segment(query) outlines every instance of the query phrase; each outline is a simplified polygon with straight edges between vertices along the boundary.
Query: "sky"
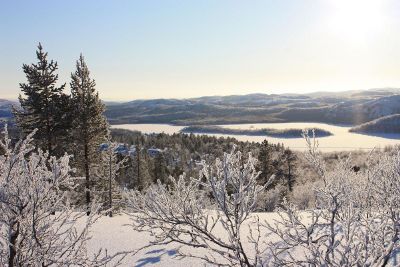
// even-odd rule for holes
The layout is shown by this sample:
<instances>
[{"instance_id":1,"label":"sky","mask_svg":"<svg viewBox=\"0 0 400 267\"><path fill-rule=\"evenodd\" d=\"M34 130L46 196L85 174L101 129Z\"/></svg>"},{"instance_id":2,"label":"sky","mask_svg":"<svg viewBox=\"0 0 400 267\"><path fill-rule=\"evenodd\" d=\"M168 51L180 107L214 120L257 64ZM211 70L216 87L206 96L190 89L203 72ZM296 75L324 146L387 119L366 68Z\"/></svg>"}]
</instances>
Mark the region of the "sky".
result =
<instances>
[{"instance_id":1,"label":"sky","mask_svg":"<svg viewBox=\"0 0 400 267\"><path fill-rule=\"evenodd\" d=\"M42 1L0 0L0 98L15 99L20 92L19 83L26 81L21 64L36 62L35 55L36 46L40 41L50 57L59 63L60 83L70 83L70 77L80 53L84 55L101 97L106 100L124 100L158 98L183 98L210 95L223 95L257 93L305 93L317 91L338 91L388 87L400 87L400 1L392 0L265 0L261 1L211 0L194 1L145 0L141 1L129 0Z\"/></svg>"}]
</instances>

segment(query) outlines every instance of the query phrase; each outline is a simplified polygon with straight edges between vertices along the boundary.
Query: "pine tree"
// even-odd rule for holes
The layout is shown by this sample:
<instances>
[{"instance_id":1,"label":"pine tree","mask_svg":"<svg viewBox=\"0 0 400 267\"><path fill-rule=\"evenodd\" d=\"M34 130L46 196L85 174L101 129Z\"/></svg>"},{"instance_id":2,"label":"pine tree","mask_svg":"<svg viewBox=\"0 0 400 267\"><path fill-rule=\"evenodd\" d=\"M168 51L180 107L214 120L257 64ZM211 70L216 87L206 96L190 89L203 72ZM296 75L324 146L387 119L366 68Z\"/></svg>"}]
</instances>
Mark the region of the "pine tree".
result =
<instances>
[{"instance_id":1,"label":"pine tree","mask_svg":"<svg viewBox=\"0 0 400 267\"><path fill-rule=\"evenodd\" d=\"M23 70L27 79L28 83L20 83L20 87L23 93L19 98L21 109L13 109L17 124L25 135L31 133L34 129L38 129L35 138L37 145L51 155L60 155L64 153L63 142L68 135L68 131L70 127L69 97L63 93L66 84L57 87L58 75L56 72L58 68L57 62L47 59L48 53L43 51L43 46L39 43L36 53L38 63L29 65L23 64Z\"/></svg>"},{"instance_id":2,"label":"pine tree","mask_svg":"<svg viewBox=\"0 0 400 267\"><path fill-rule=\"evenodd\" d=\"M147 153L143 152L144 151L140 145L138 141L136 147L136 151L135 155L132 160L133 179L133 183L131 186L132 188L136 188L141 191L142 190L146 189L151 183L151 178L149 172L149 159Z\"/></svg>"},{"instance_id":3,"label":"pine tree","mask_svg":"<svg viewBox=\"0 0 400 267\"><path fill-rule=\"evenodd\" d=\"M167 183L168 178L169 174L169 170L168 170L165 158L162 152L159 152L154 159L154 167L153 172L154 178L154 182L158 182L156 181L159 180L163 183Z\"/></svg>"},{"instance_id":4,"label":"pine tree","mask_svg":"<svg viewBox=\"0 0 400 267\"><path fill-rule=\"evenodd\" d=\"M295 165L294 163L296 159L297 159L295 154L290 150L289 149L285 149L282 156L283 164L284 168L286 164L286 170L284 175L286 179L286 182L289 192L292 192L294 183L295 182L294 171Z\"/></svg>"},{"instance_id":5,"label":"pine tree","mask_svg":"<svg viewBox=\"0 0 400 267\"><path fill-rule=\"evenodd\" d=\"M258 178L261 184L265 184L269 179L274 172L274 168L272 164L272 148L270 144L269 144L267 140L264 140L261 144L261 145L258 157L258 163L257 170L261 172Z\"/></svg>"},{"instance_id":6,"label":"pine tree","mask_svg":"<svg viewBox=\"0 0 400 267\"><path fill-rule=\"evenodd\" d=\"M88 212L90 208L91 197L90 192L92 183L91 178L92 167L98 158L99 145L106 140L107 133L109 127L106 119L104 115L105 107L101 101L95 87L96 85L94 80L90 78L90 73L82 55L80 57L76 64L76 72L70 75L72 80L70 84L74 117L73 124L73 137L75 146L74 150L75 162L78 168L85 177L85 196Z\"/></svg>"}]
</instances>

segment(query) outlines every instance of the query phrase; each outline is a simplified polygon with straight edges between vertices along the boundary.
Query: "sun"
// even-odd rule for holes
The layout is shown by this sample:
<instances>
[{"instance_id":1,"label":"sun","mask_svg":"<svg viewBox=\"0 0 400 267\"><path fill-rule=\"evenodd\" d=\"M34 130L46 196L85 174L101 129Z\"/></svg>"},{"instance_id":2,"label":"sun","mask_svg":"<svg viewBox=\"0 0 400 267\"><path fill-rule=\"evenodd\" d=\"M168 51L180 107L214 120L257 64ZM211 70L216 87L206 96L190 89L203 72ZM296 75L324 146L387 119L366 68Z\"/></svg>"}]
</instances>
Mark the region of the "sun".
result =
<instances>
[{"instance_id":1,"label":"sun","mask_svg":"<svg viewBox=\"0 0 400 267\"><path fill-rule=\"evenodd\" d=\"M327 17L328 27L332 32L347 40L362 41L366 41L373 38L383 30L384 30L385 14L385 0L329 0L329 13Z\"/></svg>"}]
</instances>

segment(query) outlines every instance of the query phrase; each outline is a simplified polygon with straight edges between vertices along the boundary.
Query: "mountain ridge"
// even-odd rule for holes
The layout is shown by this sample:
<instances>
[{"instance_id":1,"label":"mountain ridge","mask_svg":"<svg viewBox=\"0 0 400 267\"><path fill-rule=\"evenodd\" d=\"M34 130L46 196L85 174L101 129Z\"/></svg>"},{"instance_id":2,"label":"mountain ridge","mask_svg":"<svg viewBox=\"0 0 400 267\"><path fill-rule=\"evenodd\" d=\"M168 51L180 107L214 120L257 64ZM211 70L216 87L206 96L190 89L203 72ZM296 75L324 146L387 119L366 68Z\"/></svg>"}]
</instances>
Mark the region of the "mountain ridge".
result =
<instances>
[{"instance_id":1,"label":"mountain ridge","mask_svg":"<svg viewBox=\"0 0 400 267\"><path fill-rule=\"evenodd\" d=\"M182 99L165 99L135 100L107 106L106 115L112 124L135 123L167 123L181 125L195 125L218 124L267 122L297 122L302 121L357 125L384 116L400 112L397 107L400 107L400 89L384 89L357 90L335 93L331 92L323 93L319 92L307 94L263 94L259 93L243 95L217 96L210 96Z\"/></svg>"},{"instance_id":2,"label":"mountain ridge","mask_svg":"<svg viewBox=\"0 0 400 267\"><path fill-rule=\"evenodd\" d=\"M345 91L341 92L316 92L304 94L273 94L255 93L243 95L213 96L208 96L180 99L174 98L140 99L122 102L103 101L107 107L105 114L111 124L142 123L163 123L188 126L193 125L248 123L295 122L320 122L334 124L358 125L384 116L400 113L400 89L394 88L377 88L379 89ZM0 99L0 119L8 119L12 117L11 109L12 105L18 105L18 101Z\"/></svg>"}]
</instances>

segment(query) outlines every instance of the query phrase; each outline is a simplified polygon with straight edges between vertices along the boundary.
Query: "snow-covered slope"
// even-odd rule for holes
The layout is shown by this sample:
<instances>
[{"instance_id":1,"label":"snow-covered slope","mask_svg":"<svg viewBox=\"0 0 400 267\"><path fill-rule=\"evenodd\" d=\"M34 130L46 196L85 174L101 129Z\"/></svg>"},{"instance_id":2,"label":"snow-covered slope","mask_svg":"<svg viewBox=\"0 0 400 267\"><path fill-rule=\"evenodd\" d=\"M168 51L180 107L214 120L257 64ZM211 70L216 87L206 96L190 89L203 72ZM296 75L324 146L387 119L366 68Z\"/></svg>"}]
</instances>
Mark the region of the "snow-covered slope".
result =
<instances>
[{"instance_id":1,"label":"snow-covered slope","mask_svg":"<svg viewBox=\"0 0 400 267\"><path fill-rule=\"evenodd\" d=\"M359 124L363 123L385 116L400 113L400 95L392 95L378 98L365 100L366 99L355 99L341 102L332 106L327 113L327 120L337 121L350 122L354 124Z\"/></svg>"},{"instance_id":2,"label":"snow-covered slope","mask_svg":"<svg viewBox=\"0 0 400 267\"><path fill-rule=\"evenodd\" d=\"M393 114L395 115L390 115L379 118L371 121L352 128L350 130L351 132L368 133L400 133L400 114Z\"/></svg>"},{"instance_id":3,"label":"snow-covered slope","mask_svg":"<svg viewBox=\"0 0 400 267\"><path fill-rule=\"evenodd\" d=\"M17 102L12 101L3 99L0 99L0 118L9 118L13 115L12 114L11 110L13 105L17 105Z\"/></svg>"}]
</instances>

